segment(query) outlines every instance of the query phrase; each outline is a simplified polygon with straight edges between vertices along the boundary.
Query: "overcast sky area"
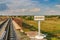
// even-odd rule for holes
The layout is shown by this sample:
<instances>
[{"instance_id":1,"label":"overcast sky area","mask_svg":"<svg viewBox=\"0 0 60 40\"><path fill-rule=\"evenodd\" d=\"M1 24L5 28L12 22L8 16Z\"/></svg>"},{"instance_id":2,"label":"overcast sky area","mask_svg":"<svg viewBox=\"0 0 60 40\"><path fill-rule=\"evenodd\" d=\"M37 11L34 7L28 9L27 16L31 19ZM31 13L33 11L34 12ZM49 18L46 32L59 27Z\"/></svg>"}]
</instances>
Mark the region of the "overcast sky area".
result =
<instances>
[{"instance_id":1,"label":"overcast sky area","mask_svg":"<svg viewBox=\"0 0 60 40\"><path fill-rule=\"evenodd\" d=\"M0 15L60 15L60 0L0 0Z\"/></svg>"}]
</instances>

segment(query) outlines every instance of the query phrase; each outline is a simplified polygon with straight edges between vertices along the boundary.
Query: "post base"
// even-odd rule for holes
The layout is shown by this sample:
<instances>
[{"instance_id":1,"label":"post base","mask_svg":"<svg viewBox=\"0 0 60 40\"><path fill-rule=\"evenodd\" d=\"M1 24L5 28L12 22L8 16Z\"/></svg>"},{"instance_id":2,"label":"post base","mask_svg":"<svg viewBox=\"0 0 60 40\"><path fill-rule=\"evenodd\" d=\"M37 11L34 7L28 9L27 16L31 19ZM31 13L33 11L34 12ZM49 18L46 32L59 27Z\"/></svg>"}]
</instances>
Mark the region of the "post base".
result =
<instances>
[{"instance_id":1,"label":"post base","mask_svg":"<svg viewBox=\"0 0 60 40\"><path fill-rule=\"evenodd\" d=\"M36 39L44 39L44 36L36 35L38 36L35 36Z\"/></svg>"}]
</instances>

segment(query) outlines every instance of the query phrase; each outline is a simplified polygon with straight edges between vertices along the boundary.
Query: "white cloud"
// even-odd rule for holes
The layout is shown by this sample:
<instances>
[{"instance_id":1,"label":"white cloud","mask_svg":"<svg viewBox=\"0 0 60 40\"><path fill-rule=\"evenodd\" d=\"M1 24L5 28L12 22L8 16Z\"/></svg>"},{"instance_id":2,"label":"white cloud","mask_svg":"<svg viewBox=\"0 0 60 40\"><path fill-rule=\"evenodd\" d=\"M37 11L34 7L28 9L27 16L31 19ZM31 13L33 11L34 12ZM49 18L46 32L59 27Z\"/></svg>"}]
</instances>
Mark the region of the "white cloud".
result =
<instances>
[{"instance_id":1,"label":"white cloud","mask_svg":"<svg viewBox=\"0 0 60 40\"><path fill-rule=\"evenodd\" d=\"M56 7L60 8L60 5L56 5Z\"/></svg>"},{"instance_id":2,"label":"white cloud","mask_svg":"<svg viewBox=\"0 0 60 40\"><path fill-rule=\"evenodd\" d=\"M27 12L35 12L33 13L38 12L40 12L40 8L34 8L28 9L29 8L25 9L18 9L14 11L21 13L19 12L24 12L22 13Z\"/></svg>"},{"instance_id":3,"label":"white cloud","mask_svg":"<svg viewBox=\"0 0 60 40\"><path fill-rule=\"evenodd\" d=\"M40 8L34 8L28 9L29 8L25 9L20 9L12 10L8 10L9 13L9 11L13 13L14 12L18 12L19 13L24 12L22 13L27 12L40 12Z\"/></svg>"},{"instance_id":4,"label":"white cloud","mask_svg":"<svg viewBox=\"0 0 60 40\"><path fill-rule=\"evenodd\" d=\"M0 14L5 15L22 15L23 14L24 15L28 13L30 15L32 15L32 14L35 15L35 14L32 13L35 13L40 12L40 8L34 8L28 9L29 8L25 9L18 9L14 10L14 8L12 11L12 9L4 11L5 12L1 11ZM31 14L30 14L30 13L31 13Z\"/></svg>"},{"instance_id":5,"label":"white cloud","mask_svg":"<svg viewBox=\"0 0 60 40\"><path fill-rule=\"evenodd\" d=\"M0 3L6 3L9 9L5 11L0 11L0 14L3 14L6 15L4 14L9 15L17 14L15 15L19 14L18 15L22 14L26 15L24 14L28 14L31 15L29 14L33 15L31 14L35 15L38 14L36 15L43 14L60 14L60 10L58 11L57 9L55 10L49 7L43 6L43 5L38 3L38 1L25 0L0 0ZM57 7L60 8L60 5L56 5L55 8ZM47 2L50 0L43 0ZM40 7L41 7L41 8L40 9ZM47 9L46 10L46 8L47 8Z\"/></svg>"},{"instance_id":6,"label":"white cloud","mask_svg":"<svg viewBox=\"0 0 60 40\"><path fill-rule=\"evenodd\" d=\"M45 12L49 13L56 13L58 11L50 9Z\"/></svg>"},{"instance_id":7,"label":"white cloud","mask_svg":"<svg viewBox=\"0 0 60 40\"><path fill-rule=\"evenodd\" d=\"M28 11L32 12L40 12L40 8L34 8Z\"/></svg>"},{"instance_id":8,"label":"white cloud","mask_svg":"<svg viewBox=\"0 0 60 40\"><path fill-rule=\"evenodd\" d=\"M49 8L44 12L44 15L60 15L60 11L58 10L53 9Z\"/></svg>"},{"instance_id":9,"label":"white cloud","mask_svg":"<svg viewBox=\"0 0 60 40\"><path fill-rule=\"evenodd\" d=\"M46 12L51 13L55 13L57 11L53 9L52 9L48 7L47 9L46 7Z\"/></svg>"},{"instance_id":10,"label":"white cloud","mask_svg":"<svg viewBox=\"0 0 60 40\"><path fill-rule=\"evenodd\" d=\"M14 10L14 12L21 13L27 12L28 9L18 9Z\"/></svg>"},{"instance_id":11,"label":"white cloud","mask_svg":"<svg viewBox=\"0 0 60 40\"><path fill-rule=\"evenodd\" d=\"M18 8L24 8L25 7L26 8L35 6L33 7L37 7L34 5L37 5L30 0L11 0L10 3L11 4L7 4L10 9L18 9L16 8L20 9Z\"/></svg>"},{"instance_id":12,"label":"white cloud","mask_svg":"<svg viewBox=\"0 0 60 40\"><path fill-rule=\"evenodd\" d=\"M48 12L52 13L56 13L56 11L54 10L49 10Z\"/></svg>"},{"instance_id":13,"label":"white cloud","mask_svg":"<svg viewBox=\"0 0 60 40\"><path fill-rule=\"evenodd\" d=\"M36 6L38 4L34 1L33 3L31 0L7 0L2 2L3 4L3 2L6 3L9 9L5 11L0 12L1 15L1 13L4 14L10 14L8 15L17 14L21 14L19 13L23 14L21 13L27 13L25 12L30 13L32 12L33 13L41 11L39 10L41 9Z\"/></svg>"}]
</instances>

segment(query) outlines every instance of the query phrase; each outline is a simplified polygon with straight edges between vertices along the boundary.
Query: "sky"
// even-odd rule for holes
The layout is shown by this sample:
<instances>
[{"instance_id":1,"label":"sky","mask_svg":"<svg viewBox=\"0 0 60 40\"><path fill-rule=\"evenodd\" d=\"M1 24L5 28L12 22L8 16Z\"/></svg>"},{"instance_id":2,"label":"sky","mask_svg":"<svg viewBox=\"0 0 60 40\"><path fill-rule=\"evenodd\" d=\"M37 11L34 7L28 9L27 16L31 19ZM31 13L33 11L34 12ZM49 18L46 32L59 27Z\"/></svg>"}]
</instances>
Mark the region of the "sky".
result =
<instances>
[{"instance_id":1,"label":"sky","mask_svg":"<svg viewBox=\"0 0 60 40\"><path fill-rule=\"evenodd\" d=\"M0 0L0 15L60 15L60 0Z\"/></svg>"}]
</instances>

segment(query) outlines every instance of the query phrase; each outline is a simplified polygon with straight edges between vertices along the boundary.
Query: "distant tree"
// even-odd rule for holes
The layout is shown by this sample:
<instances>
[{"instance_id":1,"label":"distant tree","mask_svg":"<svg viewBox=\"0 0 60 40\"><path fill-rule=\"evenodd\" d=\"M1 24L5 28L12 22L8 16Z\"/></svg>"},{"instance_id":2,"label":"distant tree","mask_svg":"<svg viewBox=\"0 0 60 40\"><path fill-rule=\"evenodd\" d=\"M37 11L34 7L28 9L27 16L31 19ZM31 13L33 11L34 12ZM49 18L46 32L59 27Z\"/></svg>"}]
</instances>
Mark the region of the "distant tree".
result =
<instances>
[{"instance_id":1,"label":"distant tree","mask_svg":"<svg viewBox=\"0 0 60 40\"><path fill-rule=\"evenodd\" d=\"M32 16L27 16L26 19L29 20L33 20L35 18Z\"/></svg>"},{"instance_id":2,"label":"distant tree","mask_svg":"<svg viewBox=\"0 0 60 40\"><path fill-rule=\"evenodd\" d=\"M60 16L57 17L60 19Z\"/></svg>"}]
</instances>

